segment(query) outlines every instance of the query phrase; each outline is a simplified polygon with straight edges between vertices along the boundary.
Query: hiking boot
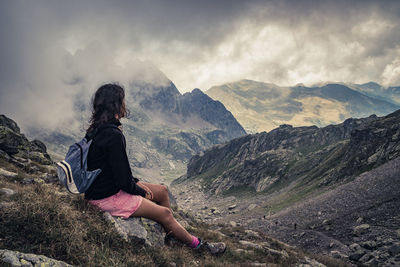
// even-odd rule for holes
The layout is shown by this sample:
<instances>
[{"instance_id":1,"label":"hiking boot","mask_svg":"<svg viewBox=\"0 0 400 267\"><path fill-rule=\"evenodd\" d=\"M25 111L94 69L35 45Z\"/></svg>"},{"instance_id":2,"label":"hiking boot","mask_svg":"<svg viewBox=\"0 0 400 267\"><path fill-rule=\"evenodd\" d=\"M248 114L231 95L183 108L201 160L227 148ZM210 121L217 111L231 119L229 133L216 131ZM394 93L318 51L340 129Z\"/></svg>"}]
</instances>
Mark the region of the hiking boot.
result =
<instances>
[{"instance_id":1,"label":"hiking boot","mask_svg":"<svg viewBox=\"0 0 400 267\"><path fill-rule=\"evenodd\" d=\"M225 243L221 242L203 242L200 238L200 243L197 247L196 250L201 251L207 251L211 253L213 255L217 255L225 253L226 247Z\"/></svg>"}]
</instances>

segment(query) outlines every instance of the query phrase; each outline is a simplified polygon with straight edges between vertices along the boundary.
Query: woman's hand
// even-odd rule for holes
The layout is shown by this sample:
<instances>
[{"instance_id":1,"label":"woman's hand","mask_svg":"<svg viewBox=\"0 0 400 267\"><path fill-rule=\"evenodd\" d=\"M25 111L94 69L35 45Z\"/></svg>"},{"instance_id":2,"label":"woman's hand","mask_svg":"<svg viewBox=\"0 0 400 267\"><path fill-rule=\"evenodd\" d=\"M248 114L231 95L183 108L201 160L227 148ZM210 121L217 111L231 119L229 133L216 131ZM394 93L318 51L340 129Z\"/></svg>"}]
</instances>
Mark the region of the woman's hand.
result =
<instances>
[{"instance_id":1,"label":"woman's hand","mask_svg":"<svg viewBox=\"0 0 400 267\"><path fill-rule=\"evenodd\" d=\"M137 184L146 191L146 195L145 198L151 200L153 200L153 194L151 190L145 185L142 183L138 182Z\"/></svg>"}]
</instances>

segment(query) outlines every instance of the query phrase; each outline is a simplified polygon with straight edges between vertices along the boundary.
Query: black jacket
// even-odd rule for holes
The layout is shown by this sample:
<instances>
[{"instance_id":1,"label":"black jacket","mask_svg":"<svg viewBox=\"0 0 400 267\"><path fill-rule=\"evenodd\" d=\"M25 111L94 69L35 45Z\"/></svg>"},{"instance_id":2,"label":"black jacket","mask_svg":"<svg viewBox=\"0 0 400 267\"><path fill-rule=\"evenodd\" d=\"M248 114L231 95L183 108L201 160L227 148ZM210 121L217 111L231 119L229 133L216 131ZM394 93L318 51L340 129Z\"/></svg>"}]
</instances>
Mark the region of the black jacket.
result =
<instances>
[{"instance_id":1,"label":"black jacket","mask_svg":"<svg viewBox=\"0 0 400 267\"><path fill-rule=\"evenodd\" d=\"M90 146L87 159L87 164L88 170L100 169L102 170L93 183L85 193L85 199L92 200L96 200L105 198L115 194L121 189L126 192L135 195L140 195L145 197L146 191L137 185L138 179L133 177L126 152L126 141L124 136L120 129L116 128L106 127L100 130L97 135L95 135ZM118 126L121 125L119 121L115 119L112 123ZM104 127L104 124L98 128Z\"/></svg>"}]
</instances>

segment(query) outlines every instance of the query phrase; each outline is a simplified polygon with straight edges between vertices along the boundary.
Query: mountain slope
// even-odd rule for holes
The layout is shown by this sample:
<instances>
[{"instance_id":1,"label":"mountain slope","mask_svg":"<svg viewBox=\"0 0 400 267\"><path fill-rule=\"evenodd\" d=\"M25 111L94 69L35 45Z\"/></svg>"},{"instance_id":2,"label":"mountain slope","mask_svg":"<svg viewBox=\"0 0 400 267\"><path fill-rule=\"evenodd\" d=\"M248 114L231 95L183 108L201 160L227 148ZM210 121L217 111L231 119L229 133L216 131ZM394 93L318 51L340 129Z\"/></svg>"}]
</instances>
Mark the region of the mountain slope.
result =
<instances>
[{"instance_id":1,"label":"mountain slope","mask_svg":"<svg viewBox=\"0 0 400 267\"><path fill-rule=\"evenodd\" d=\"M214 99L221 101L233 114L249 133L268 131L282 124L290 124L296 126L311 125L324 126L334 123L338 123L349 117L364 117L370 114L385 115L399 108L400 108L400 103L393 102L384 97L378 97L379 93L373 94L368 94L360 87L341 84L325 84L313 87L298 86L290 87L281 87L271 84L247 80L242 80L237 82L212 87L205 92Z\"/></svg>"},{"instance_id":2,"label":"mountain slope","mask_svg":"<svg viewBox=\"0 0 400 267\"><path fill-rule=\"evenodd\" d=\"M232 190L236 187L247 187L258 192L272 190L276 187L280 188L286 186L293 181L303 184L311 183L315 186L335 183L352 177L361 172L378 166L383 163L400 155L400 110L384 117L371 116L363 119L349 119L340 124L319 128L314 126L308 127L293 127L289 125L283 125L271 131L242 137L212 148L199 155L194 156L189 162L187 173L177 181L200 179L208 189L217 193Z\"/></svg>"}]
</instances>

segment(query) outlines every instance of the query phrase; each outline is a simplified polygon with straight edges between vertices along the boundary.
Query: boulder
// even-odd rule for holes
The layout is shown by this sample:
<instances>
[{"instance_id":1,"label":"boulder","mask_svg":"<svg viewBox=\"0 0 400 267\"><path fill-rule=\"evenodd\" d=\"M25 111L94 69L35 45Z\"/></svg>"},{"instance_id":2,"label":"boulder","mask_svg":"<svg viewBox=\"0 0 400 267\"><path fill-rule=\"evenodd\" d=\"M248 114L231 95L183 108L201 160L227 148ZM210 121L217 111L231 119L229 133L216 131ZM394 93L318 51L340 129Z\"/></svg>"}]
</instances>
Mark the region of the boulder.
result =
<instances>
[{"instance_id":1,"label":"boulder","mask_svg":"<svg viewBox=\"0 0 400 267\"><path fill-rule=\"evenodd\" d=\"M367 249L371 250L375 248L376 248L377 245L375 241L370 241L372 240L368 241L367 241L360 243L360 246Z\"/></svg>"},{"instance_id":2,"label":"boulder","mask_svg":"<svg viewBox=\"0 0 400 267\"><path fill-rule=\"evenodd\" d=\"M262 249L263 247L261 245L254 243L244 240L239 240L239 243L244 246L253 248L258 249Z\"/></svg>"},{"instance_id":3,"label":"boulder","mask_svg":"<svg viewBox=\"0 0 400 267\"><path fill-rule=\"evenodd\" d=\"M334 258L345 260L349 259L348 258L348 256L339 251L335 251L337 250L333 251L330 251L330 255Z\"/></svg>"},{"instance_id":4,"label":"boulder","mask_svg":"<svg viewBox=\"0 0 400 267\"><path fill-rule=\"evenodd\" d=\"M0 126L3 126L8 128L17 133L20 133L20 129L17 124L16 122L9 118L4 115L0 115Z\"/></svg>"},{"instance_id":5,"label":"boulder","mask_svg":"<svg viewBox=\"0 0 400 267\"><path fill-rule=\"evenodd\" d=\"M15 191L11 189L7 188L0 188L0 195L5 194L3 195L10 196L11 196L15 194Z\"/></svg>"},{"instance_id":6,"label":"boulder","mask_svg":"<svg viewBox=\"0 0 400 267\"><path fill-rule=\"evenodd\" d=\"M164 231L161 225L153 221L143 218L129 217L131 218L125 219L111 216L108 212L105 212L104 215L107 220L112 223L122 238L128 242L132 242L151 247L158 247L164 245L164 238L165 236Z\"/></svg>"},{"instance_id":7,"label":"boulder","mask_svg":"<svg viewBox=\"0 0 400 267\"><path fill-rule=\"evenodd\" d=\"M5 176L7 178L13 178L17 176L19 174L12 172L8 171L1 168L0 169L0 175Z\"/></svg>"},{"instance_id":8,"label":"boulder","mask_svg":"<svg viewBox=\"0 0 400 267\"><path fill-rule=\"evenodd\" d=\"M257 207L257 204L253 204L255 203L251 204L250 204L248 208L248 210L252 210Z\"/></svg>"},{"instance_id":9,"label":"boulder","mask_svg":"<svg viewBox=\"0 0 400 267\"><path fill-rule=\"evenodd\" d=\"M388 250L391 255L394 256L399 255L400 253L400 245L399 243L395 243L397 244L392 244L394 245L390 246Z\"/></svg>"},{"instance_id":10,"label":"boulder","mask_svg":"<svg viewBox=\"0 0 400 267\"><path fill-rule=\"evenodd\" d=\"M27 253L22 253L17 251L13 251L4 249L0 249L0 265L6 264L10 266L22 266L26 267L35 266L46 266L69 267L73 266L68 264L67 263L50 258L46 257L46 256Z\"/></svg>"},{"instance_id":11,"label":"boulder","mask_svg":"<svg viewBox=\"0 0 400 267\"><path fill-rule=\"evenodd\" d=\"M366 224L362 224L360 225L355 227L353 230L354 235L359 236L369 232L370 228L370 225Z\"/></svg>"}]
</instances>

